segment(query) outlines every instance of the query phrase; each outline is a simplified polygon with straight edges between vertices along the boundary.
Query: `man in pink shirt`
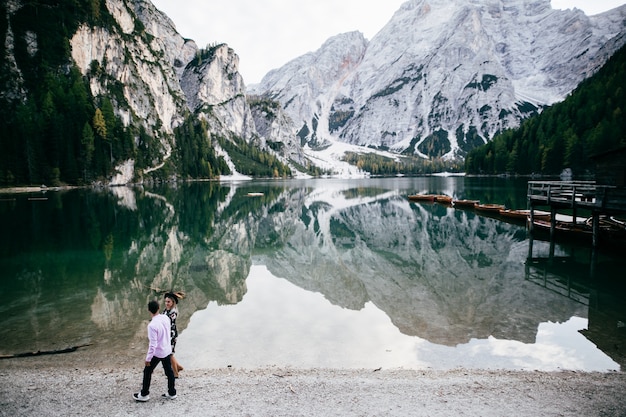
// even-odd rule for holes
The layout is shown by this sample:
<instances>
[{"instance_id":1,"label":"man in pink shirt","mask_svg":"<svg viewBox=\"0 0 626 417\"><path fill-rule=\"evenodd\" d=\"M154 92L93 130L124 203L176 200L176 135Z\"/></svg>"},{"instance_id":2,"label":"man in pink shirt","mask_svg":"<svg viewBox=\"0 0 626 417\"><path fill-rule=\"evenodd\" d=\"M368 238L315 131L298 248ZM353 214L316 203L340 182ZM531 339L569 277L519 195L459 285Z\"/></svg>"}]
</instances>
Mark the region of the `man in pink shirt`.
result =
<instances>
[{"instance_id":1,"label":"man in pink shirt","mask_svg":"<svg viewBox=\"0 0 626 417\"><path fill-rule=\"evenodd\" d=\"M148 309L151 315L151 320L147 328L149 343L148 351L146 356L143 374L143 382L141 391L132 395L135 400L144 402L149 400L149 392L152 373L157 365L162 362L165 374L168 381L168 393L162 395L167 399L176 399L175 379L171 363L171 334L170 336L171 323L169 317L166 315L159 314L159 303L154 300L148 303Z\"/></svg>"}]
</instances>

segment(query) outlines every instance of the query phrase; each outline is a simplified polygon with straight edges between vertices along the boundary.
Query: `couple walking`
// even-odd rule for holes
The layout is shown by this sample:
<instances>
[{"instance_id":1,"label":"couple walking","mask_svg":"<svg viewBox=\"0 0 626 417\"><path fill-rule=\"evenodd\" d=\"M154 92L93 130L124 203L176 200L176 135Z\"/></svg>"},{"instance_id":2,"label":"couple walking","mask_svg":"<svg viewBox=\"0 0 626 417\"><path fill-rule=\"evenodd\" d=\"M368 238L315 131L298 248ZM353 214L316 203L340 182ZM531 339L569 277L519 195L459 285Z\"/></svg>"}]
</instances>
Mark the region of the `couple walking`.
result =
<instances>
[{"instance_id":1,"label":"couple walking","mask_svg":"<svg viewBox=\"0 0 626 417\"><path fill-rule=\"evenodd\" d=\"M144 402L149 400L149 396L152 373L158 364L162 363L168 382L168 392L161 396L167 399L175 399L177 396L175 386L175 380L178 376L178 371L183 369L174 357L174 352L178 334L176 324L178 296L170 292L165 294L165 309L161 315L159 312L159 301L153 300L148 303L148 309L152 318L147 328L149 342L148 351L145 360L145 365L143 373L142 391L133 394L134 400Z\"/></svg>"}]
</instances>

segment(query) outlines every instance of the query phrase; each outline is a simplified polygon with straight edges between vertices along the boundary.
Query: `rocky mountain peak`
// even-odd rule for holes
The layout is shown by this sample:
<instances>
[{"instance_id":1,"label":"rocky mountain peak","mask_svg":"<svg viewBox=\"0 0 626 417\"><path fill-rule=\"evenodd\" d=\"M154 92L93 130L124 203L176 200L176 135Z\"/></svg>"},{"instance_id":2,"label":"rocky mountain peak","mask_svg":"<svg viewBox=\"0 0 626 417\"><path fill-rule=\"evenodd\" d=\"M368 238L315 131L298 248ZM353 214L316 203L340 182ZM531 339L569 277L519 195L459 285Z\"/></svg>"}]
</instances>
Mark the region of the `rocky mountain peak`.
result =
<instances>
[{"instance_id":1,"label":"rocky mountain peak","mask_svg":"<svg viewBox=\"0 0 626 417\"><path fill-rule=\"evenodd\" d=\"M623 18L626 6L591 18L578 10L553 10L549 0L517 0L513 1L487 0L412 0L405 2L392 18L370 42L347 36L332 38L314 52L295 59L265 77L255 91L279 100L290 117L307 135L305 139L314 144L339 142L430 157L462 157L472 148L487 141L502 130L518 126L521 120L540 111L542 107L561 100L606 61L606 47L612 52L624 43L610 41L626 28ZM348 56L357 58L362 51L362 57L348 61L351 65L341 66Z\"/></svg>"}]
</instances>

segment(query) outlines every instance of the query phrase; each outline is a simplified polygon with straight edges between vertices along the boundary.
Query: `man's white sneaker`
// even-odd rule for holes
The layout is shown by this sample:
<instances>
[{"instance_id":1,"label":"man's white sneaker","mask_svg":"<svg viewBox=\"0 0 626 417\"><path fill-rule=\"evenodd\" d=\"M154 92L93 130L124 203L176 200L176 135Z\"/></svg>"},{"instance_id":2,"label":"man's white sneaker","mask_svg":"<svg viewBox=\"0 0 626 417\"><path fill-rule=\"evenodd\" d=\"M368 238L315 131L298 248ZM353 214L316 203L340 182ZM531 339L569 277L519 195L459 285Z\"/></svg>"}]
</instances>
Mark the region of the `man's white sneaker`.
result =
<instances>
[{"instance_id":1,"label":"man's white sneaker","mask_svg":"<svg viewBox=\"0 0 626 417\"><path fill-rule=\"evenodd\" d=\"M167 399L172 400L178 397L177 396L176 394L173 395L169 395L169 393L165 393L167 394L163 394L162 397L163 398Z\"/></svg>"},{"instance_id":2,"label":"man's white sneaker","mask_svg":"<svg viewBox=\"0 0 626 417\"><path fill-rule=\"evenodd\" d=\"M143 396L142 396L140 392L133 394L133 398L137 401L144 402L148 401L150 399L149 395Z\"/></svg>"}]
</instances>

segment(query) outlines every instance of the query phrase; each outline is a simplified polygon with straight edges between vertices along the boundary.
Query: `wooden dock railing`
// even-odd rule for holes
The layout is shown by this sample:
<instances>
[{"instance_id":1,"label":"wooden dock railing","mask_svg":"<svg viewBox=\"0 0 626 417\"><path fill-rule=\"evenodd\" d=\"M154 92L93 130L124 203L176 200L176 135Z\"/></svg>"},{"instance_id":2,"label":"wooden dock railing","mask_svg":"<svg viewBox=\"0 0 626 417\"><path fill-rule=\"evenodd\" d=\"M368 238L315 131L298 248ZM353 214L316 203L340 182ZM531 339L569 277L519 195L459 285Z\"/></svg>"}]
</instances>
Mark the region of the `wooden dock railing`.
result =
<instances>
[{"instance_id":1,"label":"wooden dock railing","mask_svg":"<svg viewBox=\"0 0 626 417\"><path fill-rule=\"evenodd\" d=\"M527 197L531 206L543 205L574 209L579 208L602 212L599 214L621 214L626 213L626 189L605 185L598 185L594 182L584 181L529 181Z\"/></svg>"},{"instance_id":2,"label":"wooden dock railing","mask_svg":"<svg viewBox=\"0 0 626 417\"><path fill-rule=\"evenodd\" d=\"M528 181L528 191L527 195L530 202L540 206L542 202L546 205L556 205L574 207L577 203L591 208L595 207L597 190L596 182L578 181Z\"/></svg>"},{"instance_id":3,"label":"wooden dock railing","mask_svg":"<svg viewBox=\"0 0 626 417\"><path fill-rule=\"evenodd\" d=\"M591 211L592 222L593 246L597 245L599 230L599 218L603 215L623 215L626 211L626 189L605 185L598 185L594 182L584 181L529 181L527 195L531 220L529 224L532 232L534 215L534 207L539 206L549 206L552 215L550 233L552 239L556 225L556 214L558 209L567 209L572 211L572 221L576 222L578 209Z\"/></svg>"}]
</instances>

